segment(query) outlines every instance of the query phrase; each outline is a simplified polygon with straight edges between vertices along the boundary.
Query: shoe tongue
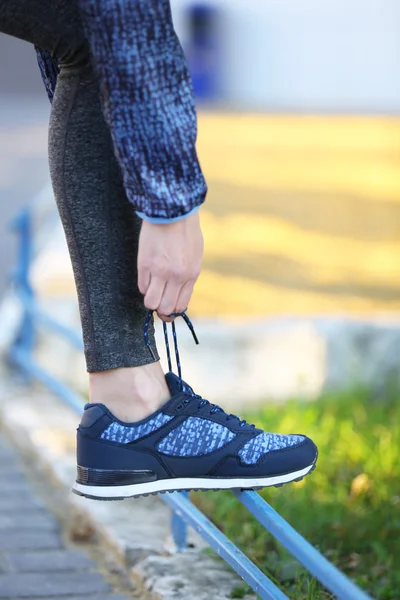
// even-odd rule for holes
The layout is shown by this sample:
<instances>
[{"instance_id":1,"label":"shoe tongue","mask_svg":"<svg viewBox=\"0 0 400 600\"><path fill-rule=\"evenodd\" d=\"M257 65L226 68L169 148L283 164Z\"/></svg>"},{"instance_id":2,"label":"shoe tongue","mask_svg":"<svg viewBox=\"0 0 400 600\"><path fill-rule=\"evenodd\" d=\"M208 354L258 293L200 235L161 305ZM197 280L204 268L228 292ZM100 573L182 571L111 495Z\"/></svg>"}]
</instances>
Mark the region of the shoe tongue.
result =
<instances>
[{"instance_id":1,"label":"shoe tongue","mask_svg":"<svg viewBox=\"0 0 400 600\"><path fill-rule=\"evenodd\" d=\"M182 380L172 372L168 372L165 376L166 381L172 396L176 395L183 392L191 395L195 395L193 390L187 383Z\"/></svg>"}]
</instances>

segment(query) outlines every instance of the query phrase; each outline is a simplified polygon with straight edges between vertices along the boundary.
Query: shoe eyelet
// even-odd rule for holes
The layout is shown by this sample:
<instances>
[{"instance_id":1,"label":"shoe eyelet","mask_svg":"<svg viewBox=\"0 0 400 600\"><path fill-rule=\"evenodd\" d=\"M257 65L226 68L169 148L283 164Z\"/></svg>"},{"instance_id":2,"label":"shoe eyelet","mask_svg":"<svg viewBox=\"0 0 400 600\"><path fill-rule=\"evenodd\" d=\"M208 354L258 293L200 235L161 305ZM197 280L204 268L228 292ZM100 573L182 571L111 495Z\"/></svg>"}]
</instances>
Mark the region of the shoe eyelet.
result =
<instances>
[{"instance_id":1,"label":"shoe eyelet","mask_svg":"<svg viewBox=\"0 0 400 600\"><path fill-rule=\"evenodd\" d=\"M183 409L184 405L183 403L180 403L176 408L177 411L179 411Z\"/></svg>"}]
</instances>

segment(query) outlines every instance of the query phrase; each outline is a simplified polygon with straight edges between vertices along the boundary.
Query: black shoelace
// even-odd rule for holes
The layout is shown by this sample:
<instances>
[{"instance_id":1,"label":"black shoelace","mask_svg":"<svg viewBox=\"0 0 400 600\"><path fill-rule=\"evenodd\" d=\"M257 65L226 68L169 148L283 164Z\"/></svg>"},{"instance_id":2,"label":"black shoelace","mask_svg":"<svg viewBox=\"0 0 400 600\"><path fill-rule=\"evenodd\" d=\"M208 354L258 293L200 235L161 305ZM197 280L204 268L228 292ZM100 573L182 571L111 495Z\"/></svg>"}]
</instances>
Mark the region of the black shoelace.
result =
<instances>
[{"instance_id":1,"label":"black shoelace","mask_svg":"<svg viewBox=\"0 0 400 600\"><path fill-rule=\"evenodd\" d=\"M181 388L183 389L182 371L181 366L176 330L175 321L171 322L175 351L175 355L179 379L181 383ZM145 342L154 360L156 360L156 357L151 346L148 332L150 324L153 319L153 311L149 309L144 326L144 336ZM174 313L168 316L172 318L182 317L192 334L194 341L198 346L199 342L192 323L184 310L184 312L178 313ZM163 321L163 328L169 371L172 372L172 363L169 340L167 323Z\"/></svg>"},{"instance_id":2,"label":"black shoelace","mask_svg":"<svg viewBox=\"0 0 400 600\"><path fill-rule=\"evenodd\" d=\"M203 398L199 395L190 392L183 402L184 404L188 404L191 400L195 399L199 400L198 409L208 405L210 408L210 414L214 414L218 412L222 412L226 414L227 421L231 419L239 420L241 426L247 425L246 420L241 420L235 415L226 413L219 405L213 404ZM171 324L173 336L176 362L181 391L185 393L185 386L182 377L182 371L175 322L173 320ZM145 321L144 330L144 339L153 359L157 360L151 345L149 337L149 327L151 322L154 321L153 315L154 311L149 310ZM174 313L168 316L175 319L180 316L184 320L192 334L194 341L198 346L199 342L193 325L185 311L178 313ZM167 323L163 321L163 329L169 372L173 372L168 330Z\"/></svg>"}]
</instances>

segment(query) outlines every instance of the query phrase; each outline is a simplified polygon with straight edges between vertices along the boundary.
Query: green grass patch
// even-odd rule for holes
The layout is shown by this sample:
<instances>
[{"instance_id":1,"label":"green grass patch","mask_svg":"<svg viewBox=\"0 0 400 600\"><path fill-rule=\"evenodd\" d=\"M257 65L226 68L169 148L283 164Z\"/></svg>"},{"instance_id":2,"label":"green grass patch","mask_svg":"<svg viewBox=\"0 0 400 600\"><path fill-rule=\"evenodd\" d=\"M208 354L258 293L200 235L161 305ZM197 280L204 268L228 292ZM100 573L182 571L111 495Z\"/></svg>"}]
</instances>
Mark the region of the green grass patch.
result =
<instances>
[{"instance_id":1,"label":"green grass patch","mask_svg":"<svg viewBox=\"0 0 400 600\"><path fill-rule=\"evenodd\" d=\"M281 515L330 560L375 598L381 600L400 600L400 398L395 394L373 399L365 392L326 395L316 402L291 401L284 405L268 404L255 414L247 415L247 420L267 430L284 433L307 433L319 446L319 458L316 470L301 482L264 490L262 495ZM280 546L230 493L226 492L193 494L194 501L258 566L292 598L299 600L325 600L333 597L325 590ZM244 597L246 586L236 589L231 597Z\"/></svg>"}]
</instances>

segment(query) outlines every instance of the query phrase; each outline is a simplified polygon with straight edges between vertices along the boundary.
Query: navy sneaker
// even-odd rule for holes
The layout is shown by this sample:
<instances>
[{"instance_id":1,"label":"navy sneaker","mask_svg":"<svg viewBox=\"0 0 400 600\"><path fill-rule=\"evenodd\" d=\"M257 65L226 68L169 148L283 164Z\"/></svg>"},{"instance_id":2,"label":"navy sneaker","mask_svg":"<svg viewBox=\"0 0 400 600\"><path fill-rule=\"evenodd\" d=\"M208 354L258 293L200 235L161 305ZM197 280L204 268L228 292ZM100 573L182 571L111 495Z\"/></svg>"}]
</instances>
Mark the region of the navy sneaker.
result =
<instances>
[{"instance_id":1,"label":"navy sneaker","mask_svg":"<svg viewBox=\"0 0 400 600\"><path fill-rule=\"evenodd\" d=\"M163 407L144 420L134 423L125 423L115 418L105 406L100 404L87 404L77 435L77 479L72 490L77 494L96 499L109 500L180 490L258 489L269 486L279 486L287 482L300 480L314 468L317 457L317 448L310 439L302 435L283 435L264 432L233 415L228 415L221 408L194 394L191 388L171 372L166 377L172 397Z\"/></svg>"},{"instance_id":2,"label":"navy sneaker","mask_svg":"<svg viewBox=\"0 0 400 600\"><path fill-rule=\"evenodd\" d=\"M102 404L87 404L77 433L77 480L72 489L76 494L99 500L114 500L144 495L182 490L259 489L300 480L314 469L318 453L315 444L306 436L297 434L285 435L264 432L197 395L182 379L175 323L172 327L179 377L172 373L172 368L167 329L165 322L164 330L169 368L166 378L172 397L156 412L139 422L127 423L120 421ZM149 346L148 329L152 315L150 311L145 327L145 342ZM182 313L184 319L198 344L193 327L186 314Z\"/></svg>"}]
</instances>

